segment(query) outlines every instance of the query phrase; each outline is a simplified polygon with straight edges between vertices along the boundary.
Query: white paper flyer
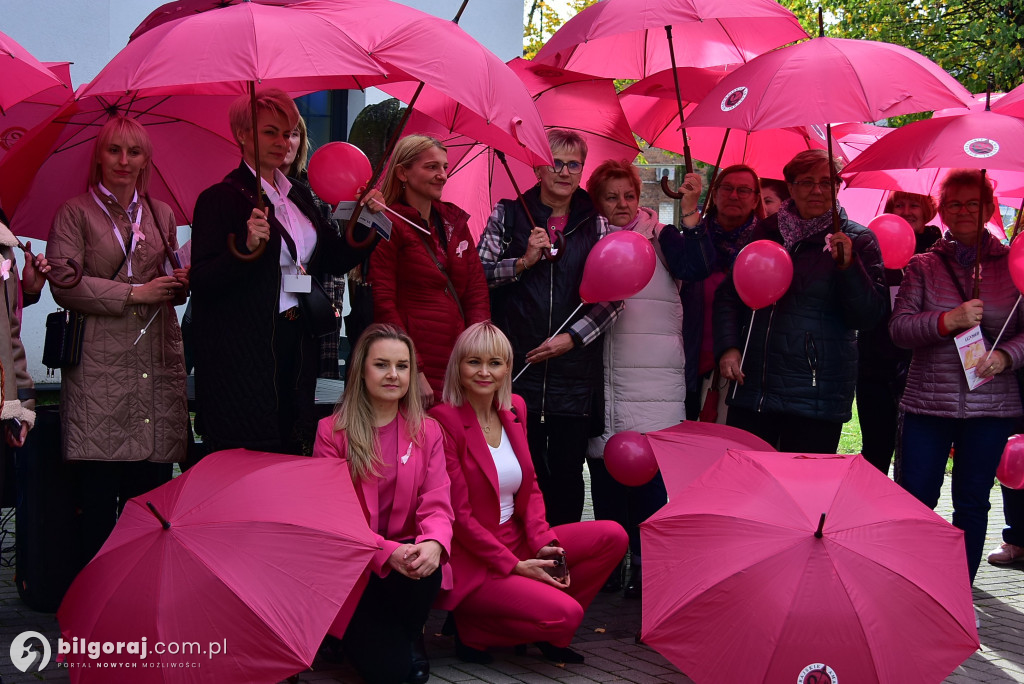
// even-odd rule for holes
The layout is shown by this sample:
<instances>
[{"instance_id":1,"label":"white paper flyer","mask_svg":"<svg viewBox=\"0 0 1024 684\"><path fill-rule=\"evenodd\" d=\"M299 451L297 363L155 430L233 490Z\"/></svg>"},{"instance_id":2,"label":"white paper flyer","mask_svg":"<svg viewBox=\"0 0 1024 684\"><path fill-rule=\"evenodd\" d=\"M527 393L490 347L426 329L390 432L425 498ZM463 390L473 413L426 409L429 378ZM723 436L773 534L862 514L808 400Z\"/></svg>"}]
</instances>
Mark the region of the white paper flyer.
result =
<instances>
[{"instance_id":1,"label":"white paper flyer","mask_svg":"<svg viewBox=\"0 0 1024 684\"><path fill-rule=\"evenodd\" d=\"M987 354L984 337L980 326L975 326L953 337L965 372L969 390L973 390L989 381L993 378L979 378L975 368L983 361Z\"/></svg>"}]
</instances>

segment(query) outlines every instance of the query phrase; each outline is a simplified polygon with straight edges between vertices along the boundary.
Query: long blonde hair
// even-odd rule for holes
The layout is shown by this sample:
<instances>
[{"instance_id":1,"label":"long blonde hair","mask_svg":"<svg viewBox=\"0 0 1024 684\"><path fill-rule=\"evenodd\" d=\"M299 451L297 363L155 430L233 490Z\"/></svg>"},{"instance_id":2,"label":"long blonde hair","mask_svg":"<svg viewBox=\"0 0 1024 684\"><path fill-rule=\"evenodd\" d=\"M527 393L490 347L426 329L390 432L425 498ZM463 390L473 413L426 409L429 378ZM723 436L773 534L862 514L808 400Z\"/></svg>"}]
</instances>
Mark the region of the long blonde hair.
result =
<instances>
[{"instance_id":1,"label":"long blonde hair","mask_svg":"<svg viewBox=\"0 0 1024 684\"><path fill-rule=\"evenodd\" d=\"M405 419L408 439L419 446L422 439L422 427L425 415L418 384L418 370L414 346L410 337L393 325L376 323L369 326L360 337L353 351L344 394L334 412L334 430L345 430L347 442L347 457L353 478L365 481L380 476L381 459L378 431L375 425L375 415L365 383L364 370L370 347L378 340L394 340L404 343L409 350L410 366L410 381L407 393L399 402L399 410Z\"/></svg>"},{"instance_id":2,"label":"long blonde hair","mask_svg":"<svg viewBox=\"0 0 1024 684\"><path fill-rule=\"evenodd\" d=\"M435 147L443 151L447 151L446 147L434 137L418 134L413 134L404 137L398 141L392 154L389 167L382 183L381 190L385 203L390 205L400 198L403 190L403 183L397 177L397 168L401 167L407 169L411 167L422 153L431 147Z\"/></svg>"}]
</instances>

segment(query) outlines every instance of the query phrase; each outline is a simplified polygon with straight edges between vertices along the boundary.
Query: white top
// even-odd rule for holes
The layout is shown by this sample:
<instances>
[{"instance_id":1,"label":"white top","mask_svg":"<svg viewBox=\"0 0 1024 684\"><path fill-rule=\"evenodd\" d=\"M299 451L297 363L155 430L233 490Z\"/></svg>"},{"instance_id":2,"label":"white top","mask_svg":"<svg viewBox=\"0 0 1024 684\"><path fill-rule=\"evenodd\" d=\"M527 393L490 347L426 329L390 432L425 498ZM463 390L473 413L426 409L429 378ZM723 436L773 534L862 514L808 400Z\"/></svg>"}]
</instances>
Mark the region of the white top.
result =
<instances>
[{"instance_id":1,"label":"white top","mask_svg":"<svg viewBox=\"0 0 1024 684\"><path fill-rule=\"evenodd\" d=\"M515 453L502 426L500 443L498 447L492 447L488 444L497 471L500 508L500 523L504 524L512 517L514 510L514 496L522 484L522 470Z\"/></svg>"},{"instance_id":2,"label":"white top","mask_svg":"<svg viewBox=\"0 0 1024 684\"><path fill-rule=\"evenodd\" d=\"M288 197L292 184L280 170L275 170L275 181L277 188L266 180L261 178L263 188L274 209L274 215L292 238L296 246L298 261L306 266L312 257L317 238L315 228L311 222ZM295 275L299 271L283 237L279 261L282 275ZM279 295L279 313L298 305L297 294L290 292L285 292L282 284Z\"/></svg>"}]
</instances>

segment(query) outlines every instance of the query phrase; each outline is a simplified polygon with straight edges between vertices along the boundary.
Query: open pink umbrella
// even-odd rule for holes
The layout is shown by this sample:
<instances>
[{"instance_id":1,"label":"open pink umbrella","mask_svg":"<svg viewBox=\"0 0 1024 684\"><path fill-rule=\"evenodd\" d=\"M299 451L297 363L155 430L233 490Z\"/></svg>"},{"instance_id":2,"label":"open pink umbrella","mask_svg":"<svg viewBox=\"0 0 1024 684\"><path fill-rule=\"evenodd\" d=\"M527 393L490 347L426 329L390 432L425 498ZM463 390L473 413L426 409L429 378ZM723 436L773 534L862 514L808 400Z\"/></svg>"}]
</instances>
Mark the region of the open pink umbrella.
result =
<instances>
[{"instance_id":1,"label":"open pink umbrella","mask_svg":"<svg viewBox=\"0 0 1024 684\"><path fill-rule=\"evenodd\" d=\"M993 111L1012 116L1024 117L1024 83L1004 95L992 104Z\"/></svg>"},{"instance_id":2,"label":"open pink umbrella","mask_svg":"<svg viewBox=\"0 0 1024 684\"><path fill-rule=\"evenodd\" d=\"M109 539L72 584L57 614L63 638L99 643L147 643L147 656L132 651L66 654L72 683L92 682L144 684L162 682L217 682L221 684L273 684L310 666L322 639L377 549L345 465L341 461L232 450L212 454L180 476L142 496L129 500ZM182 644L199 644L196 650L180 650ZM159 654L157 643L170 645Z\"/></svg>"},{"instance_id":3,"label":"open pink umbrella","mask_svg":"<svg viewBox=\"0 0 1024 684\"><path fill-rule=\"evenodd\" d=\"M730 450L774 451L768 443L745 430L721 424L687 420L666 429L646 433L664 479L670 499L679 494Z\"/></svg>"},{"instance_id":4,"label":"open pink umbrella","mask_svg":"<svg viewBox=\"0 0 1024 684\"><path fill-rule=\"evenodd\" d=\"M18 235L46 239L57 209L71 197L86 191L95 135L113 113L133 117L146 127L154 146L149 192L151 196L170 204L180 225L190 223L196 198L206 188L220 181L226 170L239 164L240 154L228 124L227 109L235 99L234 95L208 96L183 95L144 97L87 97L79 99L52 113L48 119L25 136L13 150L0 160L0 203L11 218L11 229Z\"/></svg>"},{"instance_id":5,"label":"open pink umbrella","mask_svg":"<svg viewBox=\"0 0 1024 684\"><path fill-rule=\"evenodd\" d=\"M0 115L4 114L9 108L21 101L54 86L64 86L60 79L19 44L7 35L0 33Z\"/></svg>"},{"instance_id":6,"label":"open pink umbrella","mask_svg":"<svg viewBox=\"0 0 1024 684\"><path fill-rule=\"evenodd\" d=\"M773 0L605 0L580 12L557 31L535 57L536 61L595 75L618 78L643 78L668 69L674 74L677 67L708 67L742 63L766 51L808 36L794 15ZM684 118L681 85L675 81L679 118ZM684 139L684 155L687 172L692 171L691 155Z\"/></svg>"},{"instance_id":7,"label":"open pink umbrella","mask_svg":"<svg viewBox=\"0 0 1024 684\"><path fill-rule=\"evenodd\" d=\"M640 527L644 550L643 639L699 684L723 682L939 682L979 647L962 534L858 456L730 451Z\"/></svg>"},{"instance_id":8,"label":"open pink umbrella","mask_svg":"<svg viewBox=\"0 0 1024 684\"><path fill-rule=\"evenodd\" d=\"M256 2L260 4L275 5L288 5L305 0L174 0L158 7L149 14L135 29L129 37L130 41L151 29L165 23L203 12L221 8L233 4L239 4L243 2Z\"/></svg>"},{"instance_id":9,"label":"open pink umbrella","mask_svg":"<svg viewBox=\"0 0 1024 684\"><path fill-rule=\"evenodd\" d=\"M73 91L71 87L70 62L51 62L44 64L61 82L23 100L6 110L0 118L0 161L28 131L49 117L59 107L67 104L73 98Z\"/></svg>"}]
</instances>

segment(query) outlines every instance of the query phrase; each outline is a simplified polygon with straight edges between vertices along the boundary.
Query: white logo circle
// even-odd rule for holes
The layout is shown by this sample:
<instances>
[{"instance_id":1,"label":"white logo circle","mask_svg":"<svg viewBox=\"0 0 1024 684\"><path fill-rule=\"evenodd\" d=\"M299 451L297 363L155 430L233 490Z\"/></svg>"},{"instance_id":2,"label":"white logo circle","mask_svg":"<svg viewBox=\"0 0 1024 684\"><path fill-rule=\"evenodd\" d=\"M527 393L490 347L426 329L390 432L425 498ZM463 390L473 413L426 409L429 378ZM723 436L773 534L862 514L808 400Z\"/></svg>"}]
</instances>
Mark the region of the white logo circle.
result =
<instances>
[{"instance_id":1,"label":"white logo circle","mask_svg":"<svg viewBox=\"0 0 1024 684\"><path fill-rule=\"evenodd\" d=\"M970 156L977 158L986 158L994 156L999 151L1000 147L998 143L994 140L989 138L975 138L967 141L964 145L964 152Z\"/></svg>"},{"instance_id":2,"label":"white logo circle","mask_svg":"<svg viewBox=\"0 0 1024 684\"><path fill-rule=\"evenodd\" d=\"M805 667L800 673L798 677L797 684L838 684L838 677L832 668L822 663L814 663Z\"/></svg>"},{"instance_id":3,"label":"white logo circle","mask_svg":"<svg viewBox=\"0 0 1024 684\"><path fill-rule=\"evenodd\" d=\"M14 638L10 647L10 658L15 667L22 672L27 672L35 666L33 671L38 672L43 670L49 662L51 657L51 649L49 641L41 633L34 631L27 631L21 633ZM42 644L41 653L35 643L27 644L28 640L36 640Z\"/></svg>"},{"instance_id":4,"label":"white logo circle","mask_svg":"<svg viewBox=\"0 0 1024 684\"><path fill-rule=\"evenodd\" d=\"M741 86L730 91L723 99L721 103L721 107L722 111L730 111L738 106L744 101L748 93L748 88Z\"/></svg>"}]
</instances>

